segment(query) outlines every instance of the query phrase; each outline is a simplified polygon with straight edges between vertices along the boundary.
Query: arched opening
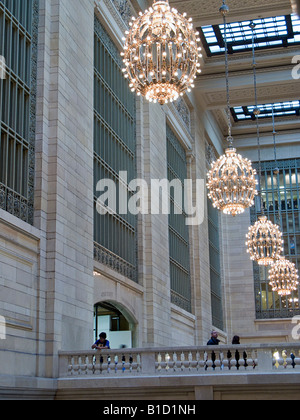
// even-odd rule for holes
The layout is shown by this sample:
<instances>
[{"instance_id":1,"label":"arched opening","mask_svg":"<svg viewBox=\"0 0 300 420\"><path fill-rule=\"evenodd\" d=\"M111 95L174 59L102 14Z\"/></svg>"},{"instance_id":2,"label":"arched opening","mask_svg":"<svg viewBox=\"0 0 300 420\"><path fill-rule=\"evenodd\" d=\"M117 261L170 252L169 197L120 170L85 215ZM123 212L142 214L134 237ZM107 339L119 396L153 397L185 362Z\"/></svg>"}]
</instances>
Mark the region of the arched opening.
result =
<instances>
[{"instance_id":1,"label":"arched opening","mask_svg":"<svg viewBox=\"0 0 300 420\"><path fill-rule=\"evenodd\" d=\"M94 307L94 330L95 340L98 339L100 332L106 332L107 338L110 342L110 347L115 349L122 348L130 348L134 347L135 341L135 327L136 323L119 305L118 309L112 302L98 302Z\"/></svg>"}]
</instances>

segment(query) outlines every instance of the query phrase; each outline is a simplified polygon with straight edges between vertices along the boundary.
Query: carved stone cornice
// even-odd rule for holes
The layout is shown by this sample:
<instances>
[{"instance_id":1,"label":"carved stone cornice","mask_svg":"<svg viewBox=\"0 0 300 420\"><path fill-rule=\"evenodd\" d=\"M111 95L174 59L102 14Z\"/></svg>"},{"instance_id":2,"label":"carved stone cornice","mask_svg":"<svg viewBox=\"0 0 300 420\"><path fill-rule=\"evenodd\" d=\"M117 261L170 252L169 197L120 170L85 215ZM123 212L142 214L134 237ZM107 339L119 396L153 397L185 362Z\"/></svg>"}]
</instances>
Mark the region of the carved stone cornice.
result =
<instances>
[{"instance_id":1,"label":"carved stone cornice","mask_svg":"<svg viewBox=\"0 0 300 420\"><path fill-rule=\"evenodd\" d=\"M242 2L241 0L228 0L228 5L230 9L230 13L228 16L228 21L233 22L242 19L254 19L260 17L267 17L291 13L291 7L290 0L250 0L246 2ZM194 19L195 24L203 25L220 23L222 20L219 10L222 3L220 0L201 1L197 0L170 0L170 5L176 8L182 13L185 12Z\"/></svg>"}]
</instances>

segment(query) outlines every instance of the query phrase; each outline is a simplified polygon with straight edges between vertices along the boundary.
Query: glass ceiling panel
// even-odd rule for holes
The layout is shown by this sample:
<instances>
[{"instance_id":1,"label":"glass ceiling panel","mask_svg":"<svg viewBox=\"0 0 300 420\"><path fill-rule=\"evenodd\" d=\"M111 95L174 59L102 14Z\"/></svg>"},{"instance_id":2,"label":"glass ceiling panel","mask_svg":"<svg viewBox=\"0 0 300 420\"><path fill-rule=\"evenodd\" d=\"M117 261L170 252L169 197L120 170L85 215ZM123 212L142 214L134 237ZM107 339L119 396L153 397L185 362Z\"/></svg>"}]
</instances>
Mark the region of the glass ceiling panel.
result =
<instances>
[{"instance_id":1,"label":"glass ceiling panel","mask_svg":"<svg viewBox=\"0 0 300 420\"><path fill-rule=\"evenodd\" d=\"M300 44L300 18L296 15L291 15L267 18L253 20L256 25L255 32L255 49L263 49L281 47L287 47L290 45L295 45ZM227 36L229 53L248 51L252 49L252 32L250 26L251 20L241 22L237 22L228 24ZM220 55L225 53L225 41L224 43L225 31L223 23L222 25L206 26L200 28L200 32L205 50L208 56Z\"/></svg>"},{"instance_id":2,"label":"glass ceiling panel","mask_svg":"<svg viewBox=\"0 0 300 420\"><path fill-rule=\"evenodd\" d=\"M259 118L272 118L272 107L274 107L274 114L275 118L277 117L292 116L300 116L300 100L295 101L281 102L280 103L270 104L258 105L260 112ZM251 120L255 120L256 118L253 113L255 106L241 106L237 107L231 108L231 112L236 123L237 122Z\"/></svg>"}]
</instances>

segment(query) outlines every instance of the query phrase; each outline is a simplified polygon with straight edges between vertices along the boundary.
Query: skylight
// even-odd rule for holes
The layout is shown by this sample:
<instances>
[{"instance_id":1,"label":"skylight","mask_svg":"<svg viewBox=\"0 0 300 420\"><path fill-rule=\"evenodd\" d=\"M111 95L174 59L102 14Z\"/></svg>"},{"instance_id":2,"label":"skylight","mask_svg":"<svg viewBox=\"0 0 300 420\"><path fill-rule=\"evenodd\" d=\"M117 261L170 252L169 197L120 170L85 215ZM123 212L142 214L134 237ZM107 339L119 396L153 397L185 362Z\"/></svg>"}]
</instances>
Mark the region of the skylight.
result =
<instances>
[{"instance_id":1,"label":"skylight","mask_svg":"<svg viewBox=\"0 0 300 420\"><path fill-rule=\"evenodd\" d=\"M300 18L296 15L291 15L267 18L253 20L256 25L255 32L255 49L261 49L283 47L300 44ZM229 53L244 52L252 49L252 32L250 26L251 20L233 23L228 24L227 35ZM225 53L225 45L224 41L225 35L224 25L205 26L200 29L203 44L208 56L219 55Z\"/></svg>"},{"instance_id":2,"label":"skylight","mask_svg":"<svg viewBox=\"0 0 300 420\"><path fill-rule=\"evenodd\" d=\"M272 107L274 107L274 116L277 117L300 116L300 102L298 99L297 101L279 102L281 103L270 104L258 105L260 112L259 118L272 118ZM255 120L256 117L253 114L255 106L238 106L240 107L235 107L231 109L232 114L235 121L236 122L251 120Z\"/></svg>"}]
</instances>

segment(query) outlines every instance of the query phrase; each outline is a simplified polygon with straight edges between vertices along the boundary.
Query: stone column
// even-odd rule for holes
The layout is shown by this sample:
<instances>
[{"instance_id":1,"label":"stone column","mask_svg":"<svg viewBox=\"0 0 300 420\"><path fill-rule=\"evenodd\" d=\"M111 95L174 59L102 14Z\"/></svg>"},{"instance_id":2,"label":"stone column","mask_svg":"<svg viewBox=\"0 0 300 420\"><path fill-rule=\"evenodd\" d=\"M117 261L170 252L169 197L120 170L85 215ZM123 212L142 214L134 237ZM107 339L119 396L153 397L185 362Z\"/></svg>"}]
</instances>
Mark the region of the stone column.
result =
<instances>
[{"instance_id":1,"label":"stone column","mask_svg":"<svg viewBox=\"0 0 300 420\"><path fill-rule=\"evenodd\" d=\"M93 138L93 55L94 33L94 0L40 0L40 7L37 113L36 170L35 226L41 230L39 279L38 280L39 298L39 319L37 327L40 340L39 352L46 355L46 366L41 355L38 362L38 375L51 377L57 374L57 351L62 350L77 350L89 348L93 335Z\"/></svg>"},{"instance_id":2,"label":"stone column","mask_svg":"<svg viewBox=\"0 0 300 420\"><path fill-rule=\"evenodd\" d=\"M138 104L138 137L139 162L138 176L146 181L149 187L148 203L149 214L142 216L139 221L139 279L144 288L144 345L151 346L157 346L170 345L171 335L171 307L170 284L169 244L168 223L168 215L150 215L151 209L151 179L167 179L166 121L165 113L162 108L141 100Z\"/></svg>"}]
</instances>

